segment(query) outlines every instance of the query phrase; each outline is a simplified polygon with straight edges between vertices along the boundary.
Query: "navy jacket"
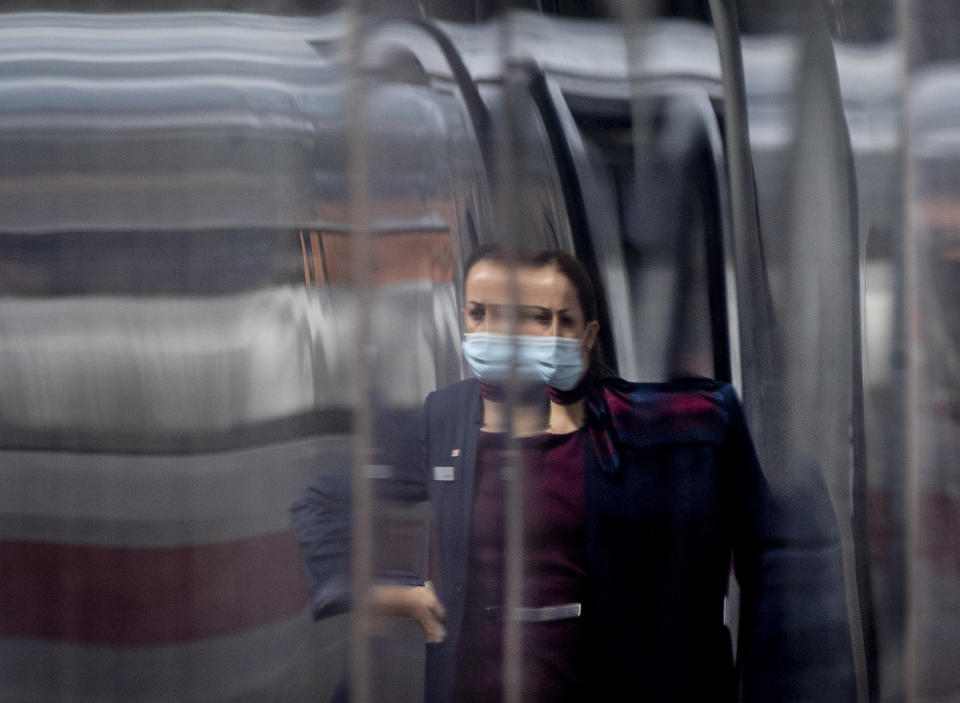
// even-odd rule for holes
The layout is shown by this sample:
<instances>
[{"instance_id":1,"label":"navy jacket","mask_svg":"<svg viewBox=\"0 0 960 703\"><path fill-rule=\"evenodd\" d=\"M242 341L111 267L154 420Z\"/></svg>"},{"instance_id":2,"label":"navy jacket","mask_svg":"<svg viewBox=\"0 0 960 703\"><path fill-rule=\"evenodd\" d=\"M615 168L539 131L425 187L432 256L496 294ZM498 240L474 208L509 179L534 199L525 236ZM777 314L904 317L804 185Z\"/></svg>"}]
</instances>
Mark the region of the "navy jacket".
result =
<instances>
[{"instance_id":1,"label":"navy jacket","mask_svg":"<svg viewBox=\"0 0 960 703\"><path fill-rule=\"evenodd\" d=\"M700 378L667 384L630 384L613 378L619 392L637 406L644 425L616 433L614 440L619 465L612 471L589 441L585 459L586 536L591 598L583 607L588 626L591 680L597 700L678 701L735 701L739 695L747 701L855 700L843 593L835 594L839 544L810 550L794 540L759 466L736 395L731 386ZM406 442L401 437L392 475L380 492L391 499L432 501L437 544L435 586L447 612L445 642L427 647L426 700L450 701L465 604L467 552L481 406L477 382L469 379L429 395ZM349 501L344 499L346 484L329 475L315 483L294 508L294 524L309 569L316 618L343 610L349 601ZM739 628L739 684L723 610L732 563L741 588ZM812 591L822 596L808 602L818 612L796 614L793 594ZM403 583L420 583L424 574L389 574ZM690 415L688 400L696 396L700 411Z\"/></svg>"}]
</instances>

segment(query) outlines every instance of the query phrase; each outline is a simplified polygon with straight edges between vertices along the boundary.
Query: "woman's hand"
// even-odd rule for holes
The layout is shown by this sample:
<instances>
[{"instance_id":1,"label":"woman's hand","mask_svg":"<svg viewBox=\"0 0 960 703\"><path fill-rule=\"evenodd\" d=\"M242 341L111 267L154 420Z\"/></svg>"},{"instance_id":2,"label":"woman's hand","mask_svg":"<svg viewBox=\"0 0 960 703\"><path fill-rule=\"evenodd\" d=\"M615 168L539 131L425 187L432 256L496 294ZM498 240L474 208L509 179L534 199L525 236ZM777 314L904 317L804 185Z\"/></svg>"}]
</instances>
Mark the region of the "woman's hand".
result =
<instances>
[{"instance_id":1,"label":"woman's hand","mask_svg":"<svg viewBox=\"0 0 960 703\"><path fill-rule=\"evenodd\" d=\"M443 624L445 610L431 584L422 586L376 585L372 587L371 597L373 610L376 614L415 619L425 631L427 643L438 643L443 641L446 633Z\"/></svg>"}]
</instances>

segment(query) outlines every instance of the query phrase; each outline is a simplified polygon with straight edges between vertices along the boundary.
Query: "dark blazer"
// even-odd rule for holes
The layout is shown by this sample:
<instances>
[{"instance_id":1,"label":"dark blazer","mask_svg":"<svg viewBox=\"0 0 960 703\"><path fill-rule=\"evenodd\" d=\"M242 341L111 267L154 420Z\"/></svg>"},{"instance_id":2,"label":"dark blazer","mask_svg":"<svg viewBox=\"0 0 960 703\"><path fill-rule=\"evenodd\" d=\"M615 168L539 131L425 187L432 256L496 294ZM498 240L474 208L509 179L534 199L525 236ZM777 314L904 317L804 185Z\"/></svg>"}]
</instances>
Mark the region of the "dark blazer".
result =
<instances>
[{"instance_id":1,"label":"dark blazer","mask_svg":"<svg viewBox=\"0 0 960 703\"><path fill-rule=\"evenodd\" d=\"M763 702L794 700L855 701L843 591L839 595L840 611L800 617L801 645L797 648L792 632L781 632L782 618L791 597L791 565L811 567L790 555L797 551L758 462L733 388L704 378L665 384L630 384L614 378L620 392L636 400L642 424L613 438L620 465L612 472L588 441L585 459L586 540L591 598L583 607L589 634L591 685L598 700L677 701L736 701L738 684L729 631L723 619L731 563L741 587L739 627L740 686L744 700ZM433 505L437 545L435 585L447 612L447 639L427 650L426 700L450 701L465 605L467 551L482 403L475 380L467 380L430 394L392 463L395 473L381 485L381 496L408 501L429 499ZM316 618L345 609L348 600L349 516L334 478L326 477L312 486L294 508L294 523L308 567ZM404 583L421 583L423 575L394 573L388 578ZM824 651L808 651L810 629L819 634ZM838 560L837 549L825 557L813 556L812 564ZM688 400L696 395L700 410L691 415ZM750 669L753 663L764 668L756 678Z\"/></svg>"}]
</instances>

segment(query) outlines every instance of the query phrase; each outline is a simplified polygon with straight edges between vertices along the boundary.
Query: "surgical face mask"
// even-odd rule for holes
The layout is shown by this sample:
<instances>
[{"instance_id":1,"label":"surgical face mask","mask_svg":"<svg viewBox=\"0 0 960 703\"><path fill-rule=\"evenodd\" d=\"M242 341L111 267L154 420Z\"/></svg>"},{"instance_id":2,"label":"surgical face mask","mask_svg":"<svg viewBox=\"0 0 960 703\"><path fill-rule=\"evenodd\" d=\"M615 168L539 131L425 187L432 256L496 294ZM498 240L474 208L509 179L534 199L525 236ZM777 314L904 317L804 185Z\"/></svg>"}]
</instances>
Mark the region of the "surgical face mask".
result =
<instances>
[{"instance_id":1,"label":"surgical face mask","mask_svg":"<svg viewBox=\"0 0 960 703\"><path fill-rule=\"evenodd\" d=\"M463 354L475 376L482 381L493 384L502 385L510 379L511 367L515 368L515 380L522 385L532 385L540 381L561 390L569 390L576 386L584 371L584 367L581 353L582 339L487 333L466 334L462 346Z\"/></svg>"}]
</instances>

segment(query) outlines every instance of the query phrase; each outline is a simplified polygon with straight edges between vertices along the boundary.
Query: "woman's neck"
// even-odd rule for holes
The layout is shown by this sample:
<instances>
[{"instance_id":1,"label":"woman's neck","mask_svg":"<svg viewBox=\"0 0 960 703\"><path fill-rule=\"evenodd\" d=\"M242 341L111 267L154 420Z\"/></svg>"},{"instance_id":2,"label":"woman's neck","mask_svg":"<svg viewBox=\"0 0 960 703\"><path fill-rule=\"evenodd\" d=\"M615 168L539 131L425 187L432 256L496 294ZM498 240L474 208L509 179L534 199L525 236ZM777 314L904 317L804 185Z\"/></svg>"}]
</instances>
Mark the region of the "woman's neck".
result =
<instances>
[{"instance_id":1,"label":"woman's neck","mask_svg":"<svg viewBox=\"0 0 960 703\"><path fill-rule=\"evenodd\" d=\"M513 434L518 437L534 436L546 432L554 434L566 434L577 430L584 425L584 402L582 399L573 403L564 405L550 402L548 411L542 404L528 405L516 405L513 410L512 425ZM483 398L483 419L482 430L489 432L504 432L508 430L505 404Z\"/></svg>"},{"instance_id":2,"label":"woman's neck","mask_svg":"<svg viewBox=\"0 0 960 703\"><path fill-rule=\"evenodd\" d=\"M550 402L549 422L548 431L554 434L566 434L580 429L584 424L584 401L581 397L581 399L569 404L561 404Z\"/></svg>"}]
</instances>

